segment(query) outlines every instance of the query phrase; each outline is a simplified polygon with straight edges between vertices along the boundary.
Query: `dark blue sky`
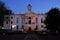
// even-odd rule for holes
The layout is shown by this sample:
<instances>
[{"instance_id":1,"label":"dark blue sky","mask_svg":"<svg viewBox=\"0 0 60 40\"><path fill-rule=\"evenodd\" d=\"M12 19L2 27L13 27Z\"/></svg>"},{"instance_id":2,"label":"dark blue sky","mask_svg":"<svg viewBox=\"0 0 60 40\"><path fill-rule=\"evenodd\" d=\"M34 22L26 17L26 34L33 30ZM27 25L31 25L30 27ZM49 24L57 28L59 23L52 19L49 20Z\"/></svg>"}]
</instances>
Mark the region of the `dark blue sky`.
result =
<instances>
[{"instance_id":1,"label":"dark blue sky","mask_svg":"<svg viewBox=\"0 0 60 40\"><path fill-rule=\"evenodd\" d=\"M15 13L17 14L26 12L27 10L27 5L30 4L32 5L32 11L38 13L44 13L48 11L52 8L56 7L60 9L60 0L0 0L3 1L6 5L9 9L10 9Z\"/></svg>"}]
</instances>

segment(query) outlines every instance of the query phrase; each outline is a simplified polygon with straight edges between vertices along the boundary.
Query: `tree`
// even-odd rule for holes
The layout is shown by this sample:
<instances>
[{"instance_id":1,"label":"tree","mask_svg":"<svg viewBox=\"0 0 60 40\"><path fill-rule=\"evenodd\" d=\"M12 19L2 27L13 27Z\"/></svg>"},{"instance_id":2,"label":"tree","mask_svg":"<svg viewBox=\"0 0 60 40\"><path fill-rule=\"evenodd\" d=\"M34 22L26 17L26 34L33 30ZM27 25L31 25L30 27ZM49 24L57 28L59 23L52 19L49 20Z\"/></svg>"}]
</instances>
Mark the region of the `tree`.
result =
<instances>
[{"instance_id":1,"label":"tree","mask_svg":"<svg viewBox=\"0 0 60 40\"><path fill-rule=\"evenodd\" d=\"M12 14L11 10L7 9L4 3L0 1L0 26L3 26L4 19L4 15L7 15Z\"/></svg>"},{"instance_id":2,"label":"tree","mask_svg":"<svg viewBox=\"0 0 60 40\"><path fill-rule=\"evenodd\" d=\"M47 29L55 31L58 30L60 30L60 10L57 8L52 8L47 14L47 16L45 22Z\"/></svg>"}]
</instances>

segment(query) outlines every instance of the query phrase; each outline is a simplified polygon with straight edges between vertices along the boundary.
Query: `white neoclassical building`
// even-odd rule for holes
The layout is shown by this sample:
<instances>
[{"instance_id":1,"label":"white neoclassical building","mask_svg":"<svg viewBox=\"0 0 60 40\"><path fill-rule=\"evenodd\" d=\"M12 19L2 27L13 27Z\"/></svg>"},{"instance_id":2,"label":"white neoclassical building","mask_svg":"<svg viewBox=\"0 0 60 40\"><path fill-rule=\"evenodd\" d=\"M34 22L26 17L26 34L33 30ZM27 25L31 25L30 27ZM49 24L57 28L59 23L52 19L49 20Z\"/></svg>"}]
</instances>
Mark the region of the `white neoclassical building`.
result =
<instances>
[{"instance_id":1,"label":"white neoclassical building","mask_svg":"<svg viewBox=\"0 0 60 40\"><path fill-rule=\"evenodd\" d=\"M33 7L29 4L27 7L28 11L26 13L22 14L17 14L5 15L4 18L5 19L4 22L4 29L12 30L13 31L18 31L16 30L20 31L24 30L25 31L30 30L28 29L39 31L46 30L45 26L46 26L44 23L44 22L46 15L47 14L40 14L32 12L31 8Z\"/></svg>"}]
</instances>

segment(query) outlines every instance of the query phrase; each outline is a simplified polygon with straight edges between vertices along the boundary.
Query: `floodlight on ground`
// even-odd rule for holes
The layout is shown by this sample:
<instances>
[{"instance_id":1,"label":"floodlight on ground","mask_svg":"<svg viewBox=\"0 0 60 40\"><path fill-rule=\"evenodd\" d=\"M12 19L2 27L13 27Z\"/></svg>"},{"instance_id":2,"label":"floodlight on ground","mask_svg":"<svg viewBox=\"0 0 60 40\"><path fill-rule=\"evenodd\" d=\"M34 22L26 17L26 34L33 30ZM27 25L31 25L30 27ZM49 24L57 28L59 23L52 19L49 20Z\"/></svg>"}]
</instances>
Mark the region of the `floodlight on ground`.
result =
<instances>
[{"instance_id":1,"label":"floodlight on ground","mask_svg":"<svg viewBox=\"0 0 60 40\"><path fill-rule=\"evenodd\" d=\"M16 25L12 25L12 28L16 28Z\"/></svg>"},{"instance_id":2,"label":"floodlight on ground","mask_svg":"<svg viewBox=\"0 0 60 40\"><path fill-rule=\"evenodd\" d=\"M4 29L4 27L1 28Z\"/></svg>"}]
</instances>

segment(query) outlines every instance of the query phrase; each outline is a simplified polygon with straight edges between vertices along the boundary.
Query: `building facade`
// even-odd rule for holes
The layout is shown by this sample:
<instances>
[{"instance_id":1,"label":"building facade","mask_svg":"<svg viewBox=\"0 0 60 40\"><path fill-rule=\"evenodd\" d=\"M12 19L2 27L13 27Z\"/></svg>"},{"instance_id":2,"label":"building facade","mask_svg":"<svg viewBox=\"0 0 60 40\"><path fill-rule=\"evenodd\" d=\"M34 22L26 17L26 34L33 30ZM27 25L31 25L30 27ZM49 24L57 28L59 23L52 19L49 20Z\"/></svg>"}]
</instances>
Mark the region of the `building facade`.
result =
<instances>
[{"instance_id":1,"label":"building facade","mask_svg":"<svg viewBox=\"0 0 60 40\"><path fill-rule=\"evenodd\" d=\"M29 29L33 31L37 30L35 31L41 31L46 30L45 26L46 26L44 23L44 22L46 15L44 14L40 14L32 12L31 8L33 7L29 4L27 7L28 11L26 13L22 14L17 14L5 15L4 18L5 19L4 22L4 29L12 30L13 31L18 31L16 30L20 31L24 30L22 31L28 31Z\"/></svg>"}]
</instances>

